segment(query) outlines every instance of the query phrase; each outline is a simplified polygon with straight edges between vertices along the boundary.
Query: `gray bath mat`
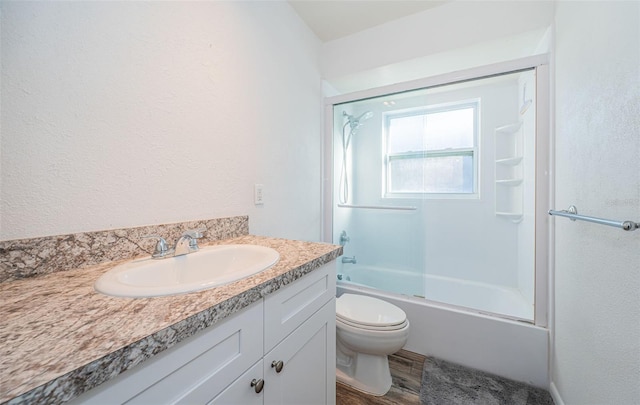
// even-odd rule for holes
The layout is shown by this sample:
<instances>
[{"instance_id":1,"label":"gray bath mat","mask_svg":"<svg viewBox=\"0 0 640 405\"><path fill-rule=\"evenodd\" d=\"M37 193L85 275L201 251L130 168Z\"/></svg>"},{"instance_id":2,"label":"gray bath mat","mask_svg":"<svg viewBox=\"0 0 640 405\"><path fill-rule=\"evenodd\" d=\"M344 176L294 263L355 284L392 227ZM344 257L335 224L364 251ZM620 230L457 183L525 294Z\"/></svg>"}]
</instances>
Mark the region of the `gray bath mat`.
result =
<instances>
[{"instance_id":1,"label":"gray bath mat","mask_svg":"<svg viewBox=\"0 0 640 405\"><path fill-rule=\"evenodd\" d=\"M471 369L437 359L428 357L425 362L423 370L420 397L421 405L554 405L552 398L547 391L483 372Z\"/></svg>"}]
</instances>

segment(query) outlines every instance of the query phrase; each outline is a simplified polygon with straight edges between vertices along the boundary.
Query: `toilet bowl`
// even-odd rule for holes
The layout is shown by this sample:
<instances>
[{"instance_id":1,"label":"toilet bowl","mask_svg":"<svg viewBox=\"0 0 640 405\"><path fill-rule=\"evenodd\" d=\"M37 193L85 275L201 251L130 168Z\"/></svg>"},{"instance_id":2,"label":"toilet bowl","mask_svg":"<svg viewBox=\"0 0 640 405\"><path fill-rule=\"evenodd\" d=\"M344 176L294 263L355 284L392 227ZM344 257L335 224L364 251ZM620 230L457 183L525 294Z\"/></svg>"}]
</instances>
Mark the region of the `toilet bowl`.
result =
<instances>
[{"instance_id":1,"label":"toilet bowl","mask_svg":"<svg viewBox=\"0 0 640 405\"><path fill-rule=\"evenodd\" d=\"M406 343L409 331L409 322L404 311L392 304L376 298L353 294L344 294L336 300L336 356L336 376L337 380L365 393L377 396L386 395L392 384L387 356L400 350Z\"/></svg>"}]
</instances>

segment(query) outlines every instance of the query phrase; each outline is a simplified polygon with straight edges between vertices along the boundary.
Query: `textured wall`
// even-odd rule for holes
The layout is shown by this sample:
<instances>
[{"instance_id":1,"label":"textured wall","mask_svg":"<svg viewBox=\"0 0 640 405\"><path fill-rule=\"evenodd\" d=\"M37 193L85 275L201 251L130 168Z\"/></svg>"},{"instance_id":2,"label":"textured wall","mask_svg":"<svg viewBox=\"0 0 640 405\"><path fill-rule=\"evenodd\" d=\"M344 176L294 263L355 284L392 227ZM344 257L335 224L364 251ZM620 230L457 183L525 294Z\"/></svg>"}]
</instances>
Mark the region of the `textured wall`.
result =
<instances>
[{"instance_id":1,"label":"textured wall","mask_svg":"<svg viewBox=\"0 0 640 405\"><path fill-rule=\"evenodd\" d=\"M320 236L320 169L321 89L318 62L319 42L286 2L1 2L2 103L0 240L249 214L251 233L315 240ZM253 183L264 183L265 206L253 205Z\"/></svg>"},{"instance_id":2,"label":"textured wall","mask_svg":"<svg viewBox=\"0 0 640 405\"><path fill-rule=\"evenodd\" d=\"M640 2L558 2L556 20L557 29L556 50L556 208L563 209L574 203L582 214L625 220L640 220ZM565 404L638 404L640 398L640 231L626 233L619 229L555 218L555 355L552 359L552 380Z\"/></svg>"}]
</instances>

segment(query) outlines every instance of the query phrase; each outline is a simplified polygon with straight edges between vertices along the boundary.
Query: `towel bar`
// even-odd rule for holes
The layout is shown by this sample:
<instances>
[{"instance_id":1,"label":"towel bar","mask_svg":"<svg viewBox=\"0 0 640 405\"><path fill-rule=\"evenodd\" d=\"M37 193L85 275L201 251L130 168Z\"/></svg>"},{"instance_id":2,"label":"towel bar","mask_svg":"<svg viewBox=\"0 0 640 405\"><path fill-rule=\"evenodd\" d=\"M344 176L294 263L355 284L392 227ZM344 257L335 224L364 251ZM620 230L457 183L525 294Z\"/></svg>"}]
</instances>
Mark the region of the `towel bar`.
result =
<instances>
[{"instance_id":1,"label":"towel bar","mask_svg":"<svg viewBox=\"0 0 640 405\"><path fill-rule=\"evenodd\" d=\"M591 222L603 225L611 226L620 228L626 231L633 231L640 228L640 223L632 221L618 221L582 215L579 215L577 209L573 204L566 210L557 211L555 210L548 210L549 215L553 215L557 216L566 217L572 220L572 221L579 220Z\"/></svg>"}]
</instances>

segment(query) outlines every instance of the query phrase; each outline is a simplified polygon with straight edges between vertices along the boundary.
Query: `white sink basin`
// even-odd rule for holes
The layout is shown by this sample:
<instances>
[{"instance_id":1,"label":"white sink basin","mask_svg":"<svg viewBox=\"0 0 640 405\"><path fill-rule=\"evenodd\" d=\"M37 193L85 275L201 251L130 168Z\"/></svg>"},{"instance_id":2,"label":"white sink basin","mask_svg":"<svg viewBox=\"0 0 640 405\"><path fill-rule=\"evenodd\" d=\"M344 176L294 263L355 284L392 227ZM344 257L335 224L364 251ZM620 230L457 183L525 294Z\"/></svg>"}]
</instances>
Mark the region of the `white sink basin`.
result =
<instances>
[{"instance_id":1,"label":"white sink basin","mask_svg":"<svg viewBox=\"0 0 640 405\"><path fill-rule=\"evenodd\" d=\"M193 292L227 284L258 273L276 264L279 259L279 253L273 249L266 247L254 245L216 245L202 248L197 252L185 255L156 260L151 258L132 261L115 267L100 277L94 284L95 290L106 295L125 297L149 297L170 295Z\"/></svg>"}]
</instances>

